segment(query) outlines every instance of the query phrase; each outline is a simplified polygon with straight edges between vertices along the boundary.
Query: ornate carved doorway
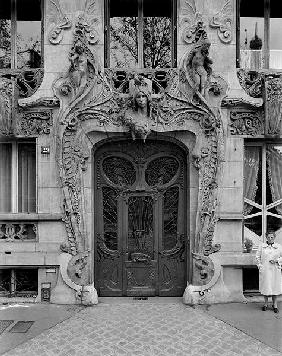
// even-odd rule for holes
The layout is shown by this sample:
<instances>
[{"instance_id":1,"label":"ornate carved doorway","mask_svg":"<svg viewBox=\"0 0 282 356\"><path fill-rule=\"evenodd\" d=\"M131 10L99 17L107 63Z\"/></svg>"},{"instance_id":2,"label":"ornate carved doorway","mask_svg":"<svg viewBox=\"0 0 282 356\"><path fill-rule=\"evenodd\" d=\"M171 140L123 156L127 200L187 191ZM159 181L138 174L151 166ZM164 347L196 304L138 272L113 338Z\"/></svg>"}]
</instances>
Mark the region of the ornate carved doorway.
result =
<instances>
[{"instance_id":1,"label":"ornate carved doorway","mask_svg":"<svg viewBox=\"0 0 282 356\"><path fill-rule=\"evenodd\" d=\"M149 141L144 142L139 141L125 141L107 144L98 149L95 155L95 285L100 296L178 296L182 295L186 285L187 261L187 226L186 199L187 195L186 176L186 156L180 148L173 143L158 141Z\"/></svg>"}]
</instances>

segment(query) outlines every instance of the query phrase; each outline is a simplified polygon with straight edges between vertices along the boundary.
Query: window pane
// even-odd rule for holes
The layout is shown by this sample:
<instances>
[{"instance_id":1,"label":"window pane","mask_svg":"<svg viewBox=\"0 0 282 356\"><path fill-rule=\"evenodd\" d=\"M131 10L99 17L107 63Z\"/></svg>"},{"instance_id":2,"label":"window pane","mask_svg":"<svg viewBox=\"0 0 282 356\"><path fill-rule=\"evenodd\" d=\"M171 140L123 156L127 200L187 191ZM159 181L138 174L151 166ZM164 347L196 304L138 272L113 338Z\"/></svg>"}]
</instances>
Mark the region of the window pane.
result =
<instances>
[{"instance_id":1,"label":"window pane","mask_svg":"<svg viewBox=\"0 0 282 356\"><path fill-rule=\"evenodd\" d=\"M241 60L240 67L242 68L256 70L263 68L263 55L264 21L264 0L242 0L240 4L240 54Z\"/></svg>"},{"instance_id":2,"label":"window pane","mask_svg":"<svg viewBox=\"0 0 282 356\"><path fill-rule=\"evenodd\" d=\"M18 146L18 212L36 212L36 147L34 143L19 143Z\"/></svg>"},{"instance_id":3,"label":"window pane","mask_svg":"<svg viewBox=\"0 0 282 356\"><path fill-rule=\"evenodd\" d=\"M120 67L133 68L137 67L138 53L137 39L138 25L138 11L137 0L112 0L110 3L110 67Z\"/></svg>"},{"instance_id":4,"label":"window pane","mask_svg":"<svg viewBox=\"0 0 282 356\"><path fill-rule=\"evenodd\" d=\"M10 294L11 290L11 270L9 269L1 269L0 272L0 296L7 296Z\"/></svg>"},{"instance_id":5,"label":"window pane","mask_svg":"<svg viewBox=\"0 0 282 356\"><path fill-rule=\"evenodd\" d=\"M0 212L11 212L11 181L12 161L12 145L8 143L1 143L0 146Z\"/></svg>"},{"instance_id":6,"label":"window pane","mask_svg":"<svg viewBox=\"0 0 282 356\"><path fill-rule=\"evenodd\" d=\"M21 293L19 294L26 293L32 293L37 294L38 290L38 273L37 269L16 269L15 272L15 293Z\"/></svg>"},{"instance_id":7,"label":"window pane","mask_svg":"<svg viewBox=\"0 0 282 356\"><path fill-rule=\"evenodd\" d=\"M17 46L17 68L41 68L41 0L26 0L24 1L17 1L17 34L16 38Z\"/></svg>"},{"instance_id":8,"label":"window pane","mask_svg":"<svg viewBox=\"0 0 282 356\"><path fill-rule=\"evenodd\" d=\"M171 15L172 11L171 0L156 0L153 2L148 0L144 0L144 67L153 68L162 68L171 67L171 50L172 46L171 35Z\"/></svg>"},{"instance_id":9,"label":"window pane","mask_svg":"<svg viewBox=\"0 0 282 356\"><path fill-rule=\"evenodd\" d=\"M275 69L282 69L282 43L281 39L282 27L282 11L280 2L275 1L271 1L270 22L270 62L269 64L270 68Z\"/></svg>"},{"instance_id":10,"label":"window pane","mask_svg":"<svg viewBox=\"0 0 282 356\"><path fill-rule=\"evenodd\" d=\"M0 13L0 69L3 68L10 68L11 64L11 11L10 0L1 0Z\"/></svg>"}]
</instances>

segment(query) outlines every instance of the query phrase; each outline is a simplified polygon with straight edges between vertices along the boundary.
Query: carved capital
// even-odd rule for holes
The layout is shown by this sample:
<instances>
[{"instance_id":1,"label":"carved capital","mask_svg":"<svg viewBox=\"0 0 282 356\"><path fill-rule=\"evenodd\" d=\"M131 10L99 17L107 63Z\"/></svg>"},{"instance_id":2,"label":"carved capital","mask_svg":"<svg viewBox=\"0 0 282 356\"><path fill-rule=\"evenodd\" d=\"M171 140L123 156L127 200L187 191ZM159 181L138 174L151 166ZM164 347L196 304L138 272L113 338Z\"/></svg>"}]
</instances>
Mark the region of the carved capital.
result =
<instances>
[{"instance_id":1,"label":"carved capital","mask_svg":"<svg viewBox=\"0 0 282 356\"><path fill-rule=\"evenodd\" d=\"M262 135L264 134L263 119L260 111L230 111L230 131L231 135L252 135L250 136Z\"/></svg>"}]
</instances>

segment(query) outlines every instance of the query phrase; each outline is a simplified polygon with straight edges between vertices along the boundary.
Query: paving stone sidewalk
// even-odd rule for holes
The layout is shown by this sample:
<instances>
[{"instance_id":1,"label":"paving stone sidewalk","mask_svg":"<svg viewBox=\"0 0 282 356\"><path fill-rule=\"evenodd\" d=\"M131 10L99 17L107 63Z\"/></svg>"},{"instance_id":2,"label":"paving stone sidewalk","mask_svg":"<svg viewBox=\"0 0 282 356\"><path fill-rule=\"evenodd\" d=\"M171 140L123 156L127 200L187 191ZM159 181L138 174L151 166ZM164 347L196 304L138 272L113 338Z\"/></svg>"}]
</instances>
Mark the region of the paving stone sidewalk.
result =
<instances>
[{"instance_id":1,"label":"paving stone sidewalk","mask_svg":"<svg viewBox=\"0 0 282 356\"><path fill-rule=\"evenodd\" d=\"M113 355L142 356L181 356L198 355L227 356L232 355L255 356L281 356L282 354L277 351L231 326L199 309L194 309L179 302L175 303L156 303L148 301L138 301L129 303L101 303L96 306L83 309L68 319L4 354L6 356L20 356L24 355L31 356L107 356Z\"/></svg>"}]
</instances>

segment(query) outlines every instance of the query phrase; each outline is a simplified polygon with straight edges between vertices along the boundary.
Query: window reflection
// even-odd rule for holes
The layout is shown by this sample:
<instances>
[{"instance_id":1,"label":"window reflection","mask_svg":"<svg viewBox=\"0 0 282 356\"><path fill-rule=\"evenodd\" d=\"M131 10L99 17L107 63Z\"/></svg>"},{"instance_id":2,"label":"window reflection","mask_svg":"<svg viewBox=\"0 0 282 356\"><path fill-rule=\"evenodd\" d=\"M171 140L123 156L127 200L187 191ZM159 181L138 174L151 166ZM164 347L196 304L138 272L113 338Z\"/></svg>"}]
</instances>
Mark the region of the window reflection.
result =
<instances>
[{"instance_id":1,"label":"window reflection","mask_svg":"<svg viewBox=\"0 0 282 356\"><path fill-rule=\"evenodd\" d=\"M0 12L0 69L3 68L10 68L11 66L11 11L10 0L3 0L1 1Z\"/></svg>"}]
</instances>

